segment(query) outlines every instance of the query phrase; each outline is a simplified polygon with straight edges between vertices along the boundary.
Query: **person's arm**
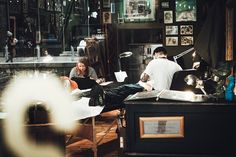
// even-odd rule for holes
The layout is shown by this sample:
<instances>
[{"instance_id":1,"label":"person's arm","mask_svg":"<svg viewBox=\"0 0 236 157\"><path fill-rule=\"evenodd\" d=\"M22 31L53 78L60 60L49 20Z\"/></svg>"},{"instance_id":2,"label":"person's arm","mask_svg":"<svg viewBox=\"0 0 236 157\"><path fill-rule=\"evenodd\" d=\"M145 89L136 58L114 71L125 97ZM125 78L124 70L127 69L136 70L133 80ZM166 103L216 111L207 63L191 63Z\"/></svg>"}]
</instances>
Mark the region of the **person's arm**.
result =
<instances>
[{"instance_id":1,"label":"person's arm","mask_svg":"<svg viewBox=\"0 0 236 157\"><path fill-rule=\"evenodd\" d=\"M73 67L70 72L69 76L70 80L71 78L76 76L76 67Z\"/></svg>"},{"instance_id":2,"label":"person's arm","mask_svg":"<svg viewBox=\"0 0 236 157\"><path fill-rule=\"evenodd\" d=\"M149 79L150 78L149 75L144 72L145 73L142 73L140 80L143 82L147 82Z\"/></svg>"},{"instance_id":3,"label":"person's arm","mask_svg":"<svg viewBox=\"0 0 236 157\"><path fill-rule=\"evenodd\" d=\"M152 74L152 68L153 70L152 66L153 68L152 64L153 60L151 61L150 61L148 65L147 64L146 68L142 74L141 73L140 80L143 82L147 82L150 78L151 75L149 74Z\"/></svg>"},{"instance_id":4,"label":"person's arm","mask_svg":"<svg viewBox=\"0 0 236 157\"><path fill-rule=\"evenodd\" d=\"M97 80L98 78L98 77L94 68L90 67L89 68L89 77L92 79Z\"/></svg>"}]
</instances>

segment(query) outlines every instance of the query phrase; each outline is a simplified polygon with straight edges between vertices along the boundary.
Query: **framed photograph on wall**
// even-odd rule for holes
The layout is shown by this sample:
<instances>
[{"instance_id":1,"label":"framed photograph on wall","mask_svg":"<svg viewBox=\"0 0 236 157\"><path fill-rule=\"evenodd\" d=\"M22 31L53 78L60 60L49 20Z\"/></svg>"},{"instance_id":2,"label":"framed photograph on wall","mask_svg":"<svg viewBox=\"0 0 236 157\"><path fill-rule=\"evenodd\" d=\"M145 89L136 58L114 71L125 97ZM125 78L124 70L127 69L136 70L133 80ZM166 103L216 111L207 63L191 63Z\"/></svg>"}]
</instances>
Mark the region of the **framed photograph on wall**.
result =
<instances>
[{"instance_id":1,"label":"framed photograph on wall","mask_svg":"<svg viewBox=\"0 0 236 157\"><path fill-rule=\"evenodd\" d=\"M125 21L129 22L146 21L154 21L155 19L155 4L156 0L125 0L123 1L124 7L124 17Z\"/></svg>"},{"instance_id":2,"label":"framed photograph on wall","mask_svg":"<svg viewBox=\"0 0 236 157\"><path fill-rule=\"evenodd\" d=\"M165 26L165 29L166 35L178 35L178 26Z\"/></svg>"},{"instance_id":3,"label":"framed photograph on wall","mask_svg":"<svg viewBox=\"0 0 236 157\"><path fill-rule=\"evenodd\" d=\"M164 9L168 9L170 6L170 2L168 1L162 1L161 4L161 8Z\"/></svg>"},{"instance_id":4,"label":"framed photograph on wall","mask_svg":"<svg viewBox=\"0 0 236 157\"><path fill-rule=\"evenodd\" d=\"M166 37L166 46L178 46L178 37Z\"/></svg>"},{"instance_id":5,"label":"framed photograph on wall","mask_svg":"<svg viewBox=\"0 0 236 157\"><path fill-rule=\"evenodd\" d=\"M197 16L197 11L196 6L197 8L196 1L197 0L176 0L176 22L187 21L196 21L197 19L196 14Z\"/></svg>"},{"instance_id":6,"label":"framed photograph on wall","mask_svg":"<svg viewBox=\"0 0 236 157\"><path fill-rule=\"evenodd\" d=\"M165 24L169 23L173 23L173 11L164 11L164 22Z\"/></svg>"},{"instance_id":7,"label":"framed photograph on wall","mask_svg":"<svg viewBox=\"0 0 236 157\"><path fill-rule=\"evenodd\" d=\"M193 35L193 25L181 25L180 28L180 34L183 35Z\"/></svg>"},{"instance_id":8,"label":"framed photograph on wall","mask_svg":"<svg viewBox=\"0 0 236 157\"><path fill-rule=\"evenodd\" d=\"M185 46L186 45L193 45L194 44L194 40L193 36L181 36L181 45Z\"/></svg>"},{"instance_id":9,"label":"framed photograph on wall","mask_svg":"<svg viewBox=\"0 0 236 157\"><path fill-rule=\"evenodd\" d=\"M103 0L103 8L110 8L110 0Z\"/></svg>"},{"instance_id":10,"label":"framed photograph on wall","mask_svg":"<svg viewBox=\"0 0 236 157\"><path fill-rule=\"evenodd\" d=\"M106 24L111 24L111 12L103 12L103 23Z\"/></svg>"},{"instance_id":11,"label":"framed photograph on wall","mask_svg":"<svg viewBox=\"0 0 236 157\"><path fill-rule=\"evenodd\" d=\"M44 9L45 9L46 3L45 5L45 0L38 0L39 8Z\"/></svg>"}]
</instances>

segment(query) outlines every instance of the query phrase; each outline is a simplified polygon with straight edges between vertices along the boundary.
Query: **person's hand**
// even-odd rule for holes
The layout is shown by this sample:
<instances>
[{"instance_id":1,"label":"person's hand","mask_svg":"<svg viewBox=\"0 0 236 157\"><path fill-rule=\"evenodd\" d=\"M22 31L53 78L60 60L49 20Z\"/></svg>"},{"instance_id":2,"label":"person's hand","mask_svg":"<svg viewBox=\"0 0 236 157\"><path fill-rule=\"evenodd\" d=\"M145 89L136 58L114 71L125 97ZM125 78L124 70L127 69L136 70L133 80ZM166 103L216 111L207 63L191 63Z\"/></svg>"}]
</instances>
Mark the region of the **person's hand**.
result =
<instances>
[{"instance_id":1,"label":"person's hand","mask_svg":"<svg viewBox=\"0 0 236 157\"><path fill-rule=\"evenodd\" d=\"M146 91L152 91L153 88L152 85L146 82L139 81L138 84L143 87Z\"/></svg>"},{"instance_id":2,"label":"person's hand","mask_svg":"<svg viewBox=\"0 0 236 157\"><path fill-rule=\"evenodd\" d=\"M105 78L99 78L95 81L99 84L105 82Z\"/></svg>"}]
</instances>

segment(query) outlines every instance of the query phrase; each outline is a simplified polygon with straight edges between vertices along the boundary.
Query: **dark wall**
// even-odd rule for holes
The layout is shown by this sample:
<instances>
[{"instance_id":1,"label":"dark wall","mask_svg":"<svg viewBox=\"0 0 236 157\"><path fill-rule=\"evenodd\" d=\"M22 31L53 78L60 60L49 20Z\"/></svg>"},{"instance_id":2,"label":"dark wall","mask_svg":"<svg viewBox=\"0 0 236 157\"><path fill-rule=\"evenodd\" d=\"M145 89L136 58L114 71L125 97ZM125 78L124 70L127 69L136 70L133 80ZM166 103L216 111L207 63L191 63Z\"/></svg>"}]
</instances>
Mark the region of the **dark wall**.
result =
<instances>
[{"instance_id":1,"label":"dark wall","mask_svg":"<svg viewBox=\"0 0 236 157\"><path fill-rule=\"evenodd\" d=\"M5 1L1 0L0 1L0 37L2 38L0 41L0 56L4 56L4 52L5 40L2 40L2 39L6 39L7 22L6 7Z\"/></svg>"}]
</instances>

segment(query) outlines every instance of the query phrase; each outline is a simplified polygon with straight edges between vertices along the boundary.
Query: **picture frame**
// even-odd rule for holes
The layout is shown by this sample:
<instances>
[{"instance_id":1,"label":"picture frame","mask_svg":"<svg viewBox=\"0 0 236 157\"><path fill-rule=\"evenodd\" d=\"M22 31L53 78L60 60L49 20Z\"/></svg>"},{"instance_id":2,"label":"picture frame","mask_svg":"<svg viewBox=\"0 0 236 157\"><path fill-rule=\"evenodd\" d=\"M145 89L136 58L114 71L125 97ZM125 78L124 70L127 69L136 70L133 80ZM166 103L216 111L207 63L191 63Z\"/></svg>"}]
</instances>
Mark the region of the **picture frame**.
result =
<instances>
[{"instance_id":1,"label":"picture frame","mask_svg":"<svg viewBox=\"0 0 236 157\"><path fill-rule=\"evenodd\" d=\"M123 0L124 12L124 18L125 22L131 22L154 21L155 19L155 14L156 8L155 10L156 4L155 6L156 0L144 0L140 1L128 0Z\"/></svg>"},{"instance_id":2,"label":"picture frame","mask_svg":"<svg viewBox=\"0 0 236 157\"><path fill-rule=\"evenodd\" d=\"M173 116L169 117L139 117L139 123L140 137L141 139L146 138L183 138L184 136L184 117L182 116Z\"/></svg>"},{"instance_id":3,"label":"picture frame","mask_svg":"<svg viewBox=\"0 0 236 157\"><path fill-rule=\"evenodd\" d=\"M103 0L103 8L110 8L111 3L110 0Z\"/></svg>"},{"instance_id":4,"label":"picture frame","mask_svg":"<svg viewBox=\"0 0 236 157\"><path fill-rule=\"evenodd\" d=\"M164 11L164 23L166 24L173 23L173 11L171 10L167 11Z\"/></svg>"},{"instance_id":5,"label":"picture frame","mask_svg":"<svg viewBox=\"0 0 236 157\"><path fill-rule=\"evenodd\" d=\"M28 13L28 0L22 0L22 12L24 13Z\"/></svg>"},{"instance_id":6,"label":"picture frame","mask_svg":"<svg viewBox=\"0 0 236 157\"><path fill-rule=\"evenodd\" d=\"M61 12L62 10L61 1L59 0L54 0L54 10L57 11Z\"/></svg>"},{"instance_id":7,"label":"picture frame","mask_svg":"<svg viewBox=\"0 0 236 157\"><path fill-rule=\"evenodd\" d=\"M169 36L167 37L166 38L166 46L178 46L178 37L174 36L170 36L172 37Z\"/></svg>"},{"instance_id":8,"label":"picture frame","mask_svg":"<svg viewBox=\"0 0 236 157\"><path fill-rule=\"evenodd\" d=\"M115 3L110 3L110 10L112 14L115 13Z\"/></svg>"},{"instance_id":9,"label":"picture frame","mask_svg":"<svg viewBox=\"0 0 236 157\"><path fill-rule=\"evenodd\" d=\"M111 24L112 20L111 19L111 12L103 12L103 23L106 24Z\"/></svg>"},{"instance_id":10,"label":"picture frame","mask_svg":"<svg viewBox=\"0 0 236 157\"><path fill-rule=\"evenodd\" d=\"M192 45L194 44L194 40L193 36L181 36L181 45L185 46Z\"/></svg>"},{"instance_id":11,"label":"picture frame","mask_svg":"<svg viewBox=\"0 0 236 157\"><path fill-rule=\"evenodd\" d=\"M176 10L176 17L175 15L176 19L176 22L191 21L197 21L197 5L196 0L187 0L189 1L183 0L176 0L176 4L175 2L176 8L175 6Z\"/></svg>"},{"instance_id":12,"label":"picture frame","mask_svg":"<svg viewBox=\"0 0 236 157\"><path fill-rule=\"evenodd\" d=\"M165 26L165 31L166 35L178 35L178 26L174 25L176 26L172 26L168 25L169 26Z\"/></svg>"},{"instance_id":13,"label":"picture frame","mask_svg":"<svg viewBox=\"0 0 236 157\"><path fill-rule=\"evenodd\" d=\"M161 4L161 8L164 9L169 9L170 7L170 2L168 1L162 1Z\"/></svg>"},{"instance_id":14,"label":"picture frame","mask_svg":"<svg viewBox=\"0 0 236 157\"><path fill-rule=\"evenodd\" d=\"M183 35L193 35L193 25L181 25L180 28L180 34Z\"/></svg>"},{"instance_id":15,"label":"picture frame","mask_svg":"<svg viewBox=\"0 0 236 157\"><path fill-rule=\"evenodd\" d=\"M39 6L40 7L38 8L45 9L46 3L45 5L45 0L38 0Z\"/></svg>"}]
</instances>

